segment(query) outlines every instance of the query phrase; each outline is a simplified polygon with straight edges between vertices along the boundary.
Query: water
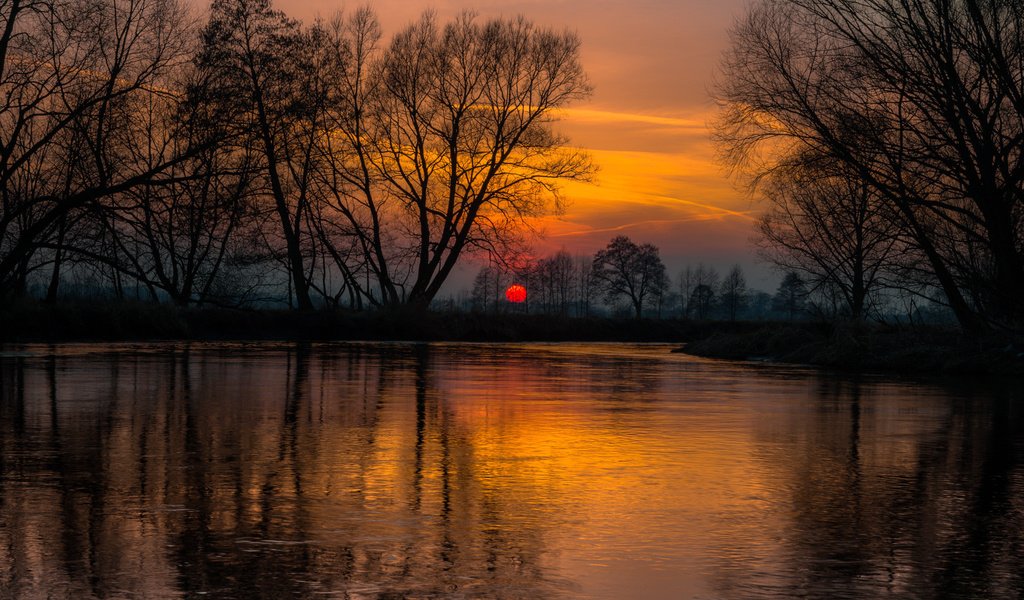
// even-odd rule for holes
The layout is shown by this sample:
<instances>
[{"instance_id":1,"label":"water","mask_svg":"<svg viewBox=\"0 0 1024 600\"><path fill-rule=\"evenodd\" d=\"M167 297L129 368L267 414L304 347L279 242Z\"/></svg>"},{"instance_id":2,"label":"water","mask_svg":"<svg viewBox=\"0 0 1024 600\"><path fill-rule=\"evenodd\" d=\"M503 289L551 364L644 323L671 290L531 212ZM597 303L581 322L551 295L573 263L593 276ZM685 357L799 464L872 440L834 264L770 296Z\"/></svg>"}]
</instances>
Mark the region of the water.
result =
<instances>
[{"instance_id":1,"label":"water","mask_svg":"<svg viewBox=\"0 0 1024 600\"><path fill-rule=\"evenodd\" d=\"M0 352L0 597L7 598L438 598L1020 598L1024 588L1024 393L1018 384L924 384L872 376L851 377L792 367L709 361L671 353L665 345L158 344L18 347Z\"/></svg>"}]
</instances>

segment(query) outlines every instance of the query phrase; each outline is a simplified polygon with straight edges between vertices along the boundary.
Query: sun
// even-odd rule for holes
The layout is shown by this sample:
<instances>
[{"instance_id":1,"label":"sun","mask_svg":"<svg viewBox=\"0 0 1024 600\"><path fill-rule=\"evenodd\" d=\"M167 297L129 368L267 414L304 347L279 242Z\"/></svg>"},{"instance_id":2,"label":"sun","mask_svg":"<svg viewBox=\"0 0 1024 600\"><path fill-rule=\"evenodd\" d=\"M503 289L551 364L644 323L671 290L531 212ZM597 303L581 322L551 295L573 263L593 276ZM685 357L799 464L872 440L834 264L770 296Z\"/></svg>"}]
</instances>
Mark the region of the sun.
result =
<instances>
[{"instance_id":1,"label":"sun","mask_svg":"<svg viewBox=\"0 0 1024 600\"><path fill-rule=\"evenodd\" d=\"M527 297L527 290L523 285L517 284L513 284L506 289L505 296L508 301L512 303L521 303L525 301Z\"/></svg>"}]
</instances>

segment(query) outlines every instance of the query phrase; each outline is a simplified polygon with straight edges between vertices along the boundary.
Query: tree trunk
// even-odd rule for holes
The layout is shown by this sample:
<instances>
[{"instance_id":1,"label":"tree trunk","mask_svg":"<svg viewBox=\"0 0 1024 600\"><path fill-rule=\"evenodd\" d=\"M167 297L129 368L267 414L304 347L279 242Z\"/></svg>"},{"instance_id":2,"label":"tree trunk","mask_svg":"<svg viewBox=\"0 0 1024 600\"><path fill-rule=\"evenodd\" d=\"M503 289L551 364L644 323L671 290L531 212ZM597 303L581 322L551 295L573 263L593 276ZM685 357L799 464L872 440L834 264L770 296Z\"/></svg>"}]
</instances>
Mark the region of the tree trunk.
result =
<instances>
[{"instance_id":1,"label":"tree trunk","mask_svg":"<svg viewBox=\"0 0 1024 600\"><path fill-rule=\"evenodd\" d=\"M962 294L945 262L932 242L929 234L922 226L910 206L905 202L899 202L898 207L913 230L913 238L927 257L940 286L961 328L968 333L977 334L989 329L987 325L972 309Z\"/></svg>"},{"instance_id":2,"label":"tree trunk","mask_svg":"<svg viewBox=\"0 0 1024 600\"><path fill-rule=\"evenodd\" d=\"M66 233L66 217L62 217L60 223L58 237L54 257L54 262L50 280L47 290L47 293L44 301L51 304L57 301L59 291L60 275L63 257L63 244Z\"/></svg>"},{"instance_id":3,"label":"tree trunk","mask_svg":"<svg viewBox=\"0 0 1024 600\"><path fill-rule=\"evenodd\" d=\"M1024 269L1016 245L1012 215L1005 205L1001 205L995 210L986 210L984 216L995 273L994 277L990 310L993 318L1002 326L1018 327L1024 322Z\"/></svg>"}]
</instances>

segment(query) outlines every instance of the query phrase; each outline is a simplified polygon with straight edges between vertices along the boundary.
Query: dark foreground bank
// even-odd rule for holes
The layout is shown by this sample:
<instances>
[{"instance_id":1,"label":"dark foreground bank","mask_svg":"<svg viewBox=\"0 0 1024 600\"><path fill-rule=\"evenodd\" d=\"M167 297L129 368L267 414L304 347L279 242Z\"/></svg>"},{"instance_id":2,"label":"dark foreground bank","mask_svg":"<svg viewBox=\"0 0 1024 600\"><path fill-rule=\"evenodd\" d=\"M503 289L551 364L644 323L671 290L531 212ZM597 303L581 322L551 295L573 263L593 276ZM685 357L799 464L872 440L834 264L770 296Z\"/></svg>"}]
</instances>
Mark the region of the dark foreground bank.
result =
<instances>
[{"instance_id":1,"label":"dark foreground bank","mask_svg":"<svg viewBox=\"0 0 1024 600\"><path fill-rule=\"evenodd\" d=\"M869 370L909 372L943 372L1024 375L1024 340L1008 335L994 335L979 339L965 336L953 328L898 328L889 326L809 323L794 324L775 323L728 331L715 331L690 341L678 351L701 357L746 360L766 360L852 370Z\"/></svg>"},{"instance_id":2,"label":"dark foreground bank","mask_svg":"<svg viewBox=\"0 0 1024 600\"><path fill-rule=\"evenodd\" d=\"M274 340L305 341L360 340L398 341L551 342L655 342L683 344L678 351L702 357L744 360L767 360L853 370L876 370L912 372L990 373L1024 375L1024 340L999 335L980 340L969 338L952 329L838 325L818 323L715 322L562 317L553 315L444 313L403 310L373 312L197 309L139 303L71 303L52 305L30 302L0 307L0 343L34 343L97 341L193 340Z\"/></svg>"},{"instance_id":3,"label":"dark foreground bank","mask_svg":"<svg viewBox=\"0 0 1024 600\"><path fill-rule=\"evenodd\" d=\"M698 323L682 321L593 318L570 318L550 315L441 313L404 310L368 312L322 311L302 312L279 310L183 309L171 306L129 303L81 303L53 305L26 303L0 308L0 342L140 341L145 340L382 340L515 342L536 341L572 341L685 342L706 337L724 325L717 323ZM743 328L742 323L731 328Z\"/></svg>"}]
</instances>

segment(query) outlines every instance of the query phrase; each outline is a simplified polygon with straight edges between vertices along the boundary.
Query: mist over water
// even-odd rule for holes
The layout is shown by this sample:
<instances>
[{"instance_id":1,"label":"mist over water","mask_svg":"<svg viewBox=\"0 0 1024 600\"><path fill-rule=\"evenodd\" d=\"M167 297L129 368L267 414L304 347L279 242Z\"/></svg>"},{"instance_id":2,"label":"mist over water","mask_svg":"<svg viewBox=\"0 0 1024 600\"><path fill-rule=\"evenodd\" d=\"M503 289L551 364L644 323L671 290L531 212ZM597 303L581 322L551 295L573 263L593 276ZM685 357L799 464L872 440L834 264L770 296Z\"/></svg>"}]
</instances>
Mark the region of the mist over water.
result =
<instances>
[{"instance_id":1,"label":"mist over water","mask_svg":"<svg viewBox=\"0 0 1024 600\"><path fill-rule=\"evenodd\" d=\"M670 346L605 344L147 344L7 347L0 355L0 598L192 597L243 598L866 598L1020 597L1024 591L1024 394L1018 383L922 383L763 364L717 362L669 353Z\"/></svg>"}]
</instances>

